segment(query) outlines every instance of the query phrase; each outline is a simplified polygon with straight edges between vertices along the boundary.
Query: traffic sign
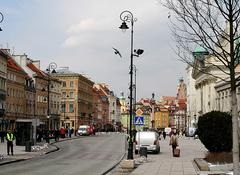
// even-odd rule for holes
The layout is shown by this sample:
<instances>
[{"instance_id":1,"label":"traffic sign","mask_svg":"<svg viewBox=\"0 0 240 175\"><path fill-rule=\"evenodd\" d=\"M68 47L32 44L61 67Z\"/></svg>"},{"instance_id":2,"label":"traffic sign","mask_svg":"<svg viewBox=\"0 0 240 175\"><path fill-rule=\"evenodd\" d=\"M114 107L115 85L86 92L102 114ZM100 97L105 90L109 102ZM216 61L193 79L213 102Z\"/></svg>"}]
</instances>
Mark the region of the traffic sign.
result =
<instances>
[{"instance_id":1,"label":"traffic sign","mask_svg":"<svg viewBox=\"0 0 240 175\"><path fill-rule=\"evenodd\" d=\"M135 116L134 120L134 124L137 125L144 125L144 117L142 116Z\"/></svg>"},{"instance_id":2,"label":"traffic sign","mask_svg":"<svg viewBox=\"0 0 240 175\"><path fill-rule=\"evenodd\" d=\"M140 108L138 110L137 108L136 115L140 116L144 113L143 112Z\"/></svg>"}]
</instances>

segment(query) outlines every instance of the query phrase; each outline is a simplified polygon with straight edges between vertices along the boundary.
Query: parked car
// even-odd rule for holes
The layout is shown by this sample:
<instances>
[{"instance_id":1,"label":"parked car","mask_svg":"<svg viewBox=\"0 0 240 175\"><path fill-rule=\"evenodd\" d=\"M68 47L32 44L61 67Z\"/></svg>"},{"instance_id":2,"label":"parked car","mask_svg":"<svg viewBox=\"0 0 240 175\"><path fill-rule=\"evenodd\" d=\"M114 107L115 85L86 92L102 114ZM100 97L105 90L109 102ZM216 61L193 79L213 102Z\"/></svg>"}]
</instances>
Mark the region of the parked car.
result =
<instances>
[{"instance_id":1,"label":"parked car","mask_svg":"<svg viewBox=\"0 0 240 175\"><path fill-rule=\"evenodd\" d=\"M152 152L156 153L156 154L160 152L159 136L158 133L157 133L153 131L139 131L141 132L137 132L136 137L135 154L139 154L138 153L140 149L140 147L146 147L148 152Z\"/></svg>"},{"instance_id":2,"label":"parked car","mask_svg":"<svg viewBox=\"0 0 240 175\"><path fill-rule=\"evenodd\" d=\"M78 135L91 135L92 133L91 134L91 129L89 125L80 125L78 131Z\"/></svg>"}]
</instances>

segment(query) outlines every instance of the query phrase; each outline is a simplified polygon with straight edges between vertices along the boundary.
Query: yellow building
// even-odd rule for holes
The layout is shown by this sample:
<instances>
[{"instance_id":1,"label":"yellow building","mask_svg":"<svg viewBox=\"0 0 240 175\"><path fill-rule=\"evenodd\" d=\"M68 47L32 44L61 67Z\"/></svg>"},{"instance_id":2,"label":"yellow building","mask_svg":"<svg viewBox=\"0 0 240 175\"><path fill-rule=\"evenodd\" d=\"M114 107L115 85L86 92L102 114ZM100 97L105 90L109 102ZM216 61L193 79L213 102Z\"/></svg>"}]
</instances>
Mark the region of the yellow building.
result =
<instances>
[{"instance_id":1,"label":"yellow building","mask_svg":"<svg viewBox=\"0 0 240 175\"><path fill-rule=\"evenodd\" d=\"M169 114L168 109L163 107L164 106L159 106L155 108L155 128L158 129L158 128L161 129L165 128L169 126Z\"/></svg>"}]
</instances>

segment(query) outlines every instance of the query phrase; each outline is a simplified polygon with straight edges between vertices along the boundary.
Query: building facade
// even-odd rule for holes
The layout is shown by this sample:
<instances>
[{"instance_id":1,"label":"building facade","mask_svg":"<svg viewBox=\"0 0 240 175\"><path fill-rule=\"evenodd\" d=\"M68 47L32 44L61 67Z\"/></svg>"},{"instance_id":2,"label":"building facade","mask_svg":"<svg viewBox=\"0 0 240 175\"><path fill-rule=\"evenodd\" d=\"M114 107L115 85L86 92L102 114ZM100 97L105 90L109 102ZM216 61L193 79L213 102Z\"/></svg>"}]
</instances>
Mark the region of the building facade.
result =
<instances>
[{"instance_id":1,"label":"building facade","mask_svg":"<svg viewBox=\"0 0 240 175\"><path fill-rule=\"evenodd\" d=\"M192 77L192 72L193 68L190 66L189 65L186 69L187 73L187 83L186 81L187 87L187 113L188 123L188 127L191 127L196 126L196 96L195 81Z\"/></svg>"},{"instance_id":2,"label":"building facade","mask_svg":"<svg viewBox=\"0 0 240 175\"><path fill-rule=\"evenodd\" d=\"M78 126L81 125L90 125L94 124L93 117L93 85L94 83L90 80L82 75L81 74L70 71L68 67L67 67L60 69L52 76L58 79L62 82L61 91L62 96L61 99L61 119L60 126L66 128L72 128L77 131Z\"/></svg>"},{"instance_id":3,"label":"building facade","mask_svg":"<svg viewBox=\"0 0 240 175\"><path fill-rule=\"evenodd\" d=\"M7 89L6 88L7 70L7 61L8 55L2 48L0 51L0 129L2 130L6 130L7 127L9 122L5 117L5 112L6 92Z\"/></svg>"},{"instance_id":4,"label":"building facade","mask_svg":"<svg viewBox=\"0 0 240 175\"><path fill-rule=\"evenodd\" d=\"M224 71L227 72L226 68L220 61L216 59L211 55L203 48L199 47L197 47L194 52L195 53L194 58L195 58L194 63L194 67L192 72L192 76L195 80L196 98L196 106L194 114L194 119L196 123L198 121L198 117L206 113L217 109L216 100L217 96L215 88L216 83L220 81L222 77L223 80L224 79L228 76L223 72ZM221 71L213 65L216 65L223 70ZM194 109L194 104L191 104L190 108Z\"/></svg>"}]
</instances>

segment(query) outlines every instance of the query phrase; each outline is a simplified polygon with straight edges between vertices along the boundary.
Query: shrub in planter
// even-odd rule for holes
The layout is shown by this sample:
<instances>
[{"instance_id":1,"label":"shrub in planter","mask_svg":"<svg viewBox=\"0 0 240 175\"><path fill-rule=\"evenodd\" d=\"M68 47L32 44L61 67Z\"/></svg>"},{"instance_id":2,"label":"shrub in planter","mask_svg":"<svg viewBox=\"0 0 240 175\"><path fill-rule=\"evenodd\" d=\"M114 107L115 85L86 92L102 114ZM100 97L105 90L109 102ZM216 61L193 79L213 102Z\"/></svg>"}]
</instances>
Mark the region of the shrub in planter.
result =
<instances>
[{"instance_id":1,"label":"shrub in planter","mask_svg":"<svg viewBox=\"0 0 240 175\"><path fill-rule=\"evenodd\" d=\"M223 112L217 111L214 111L207 113L200 117L199 116L197 133L199 137L199 138L204 145L210 152L214 152L231 151L232 149L232 118L230 114Z\"/></svg>"}]
</instances>

